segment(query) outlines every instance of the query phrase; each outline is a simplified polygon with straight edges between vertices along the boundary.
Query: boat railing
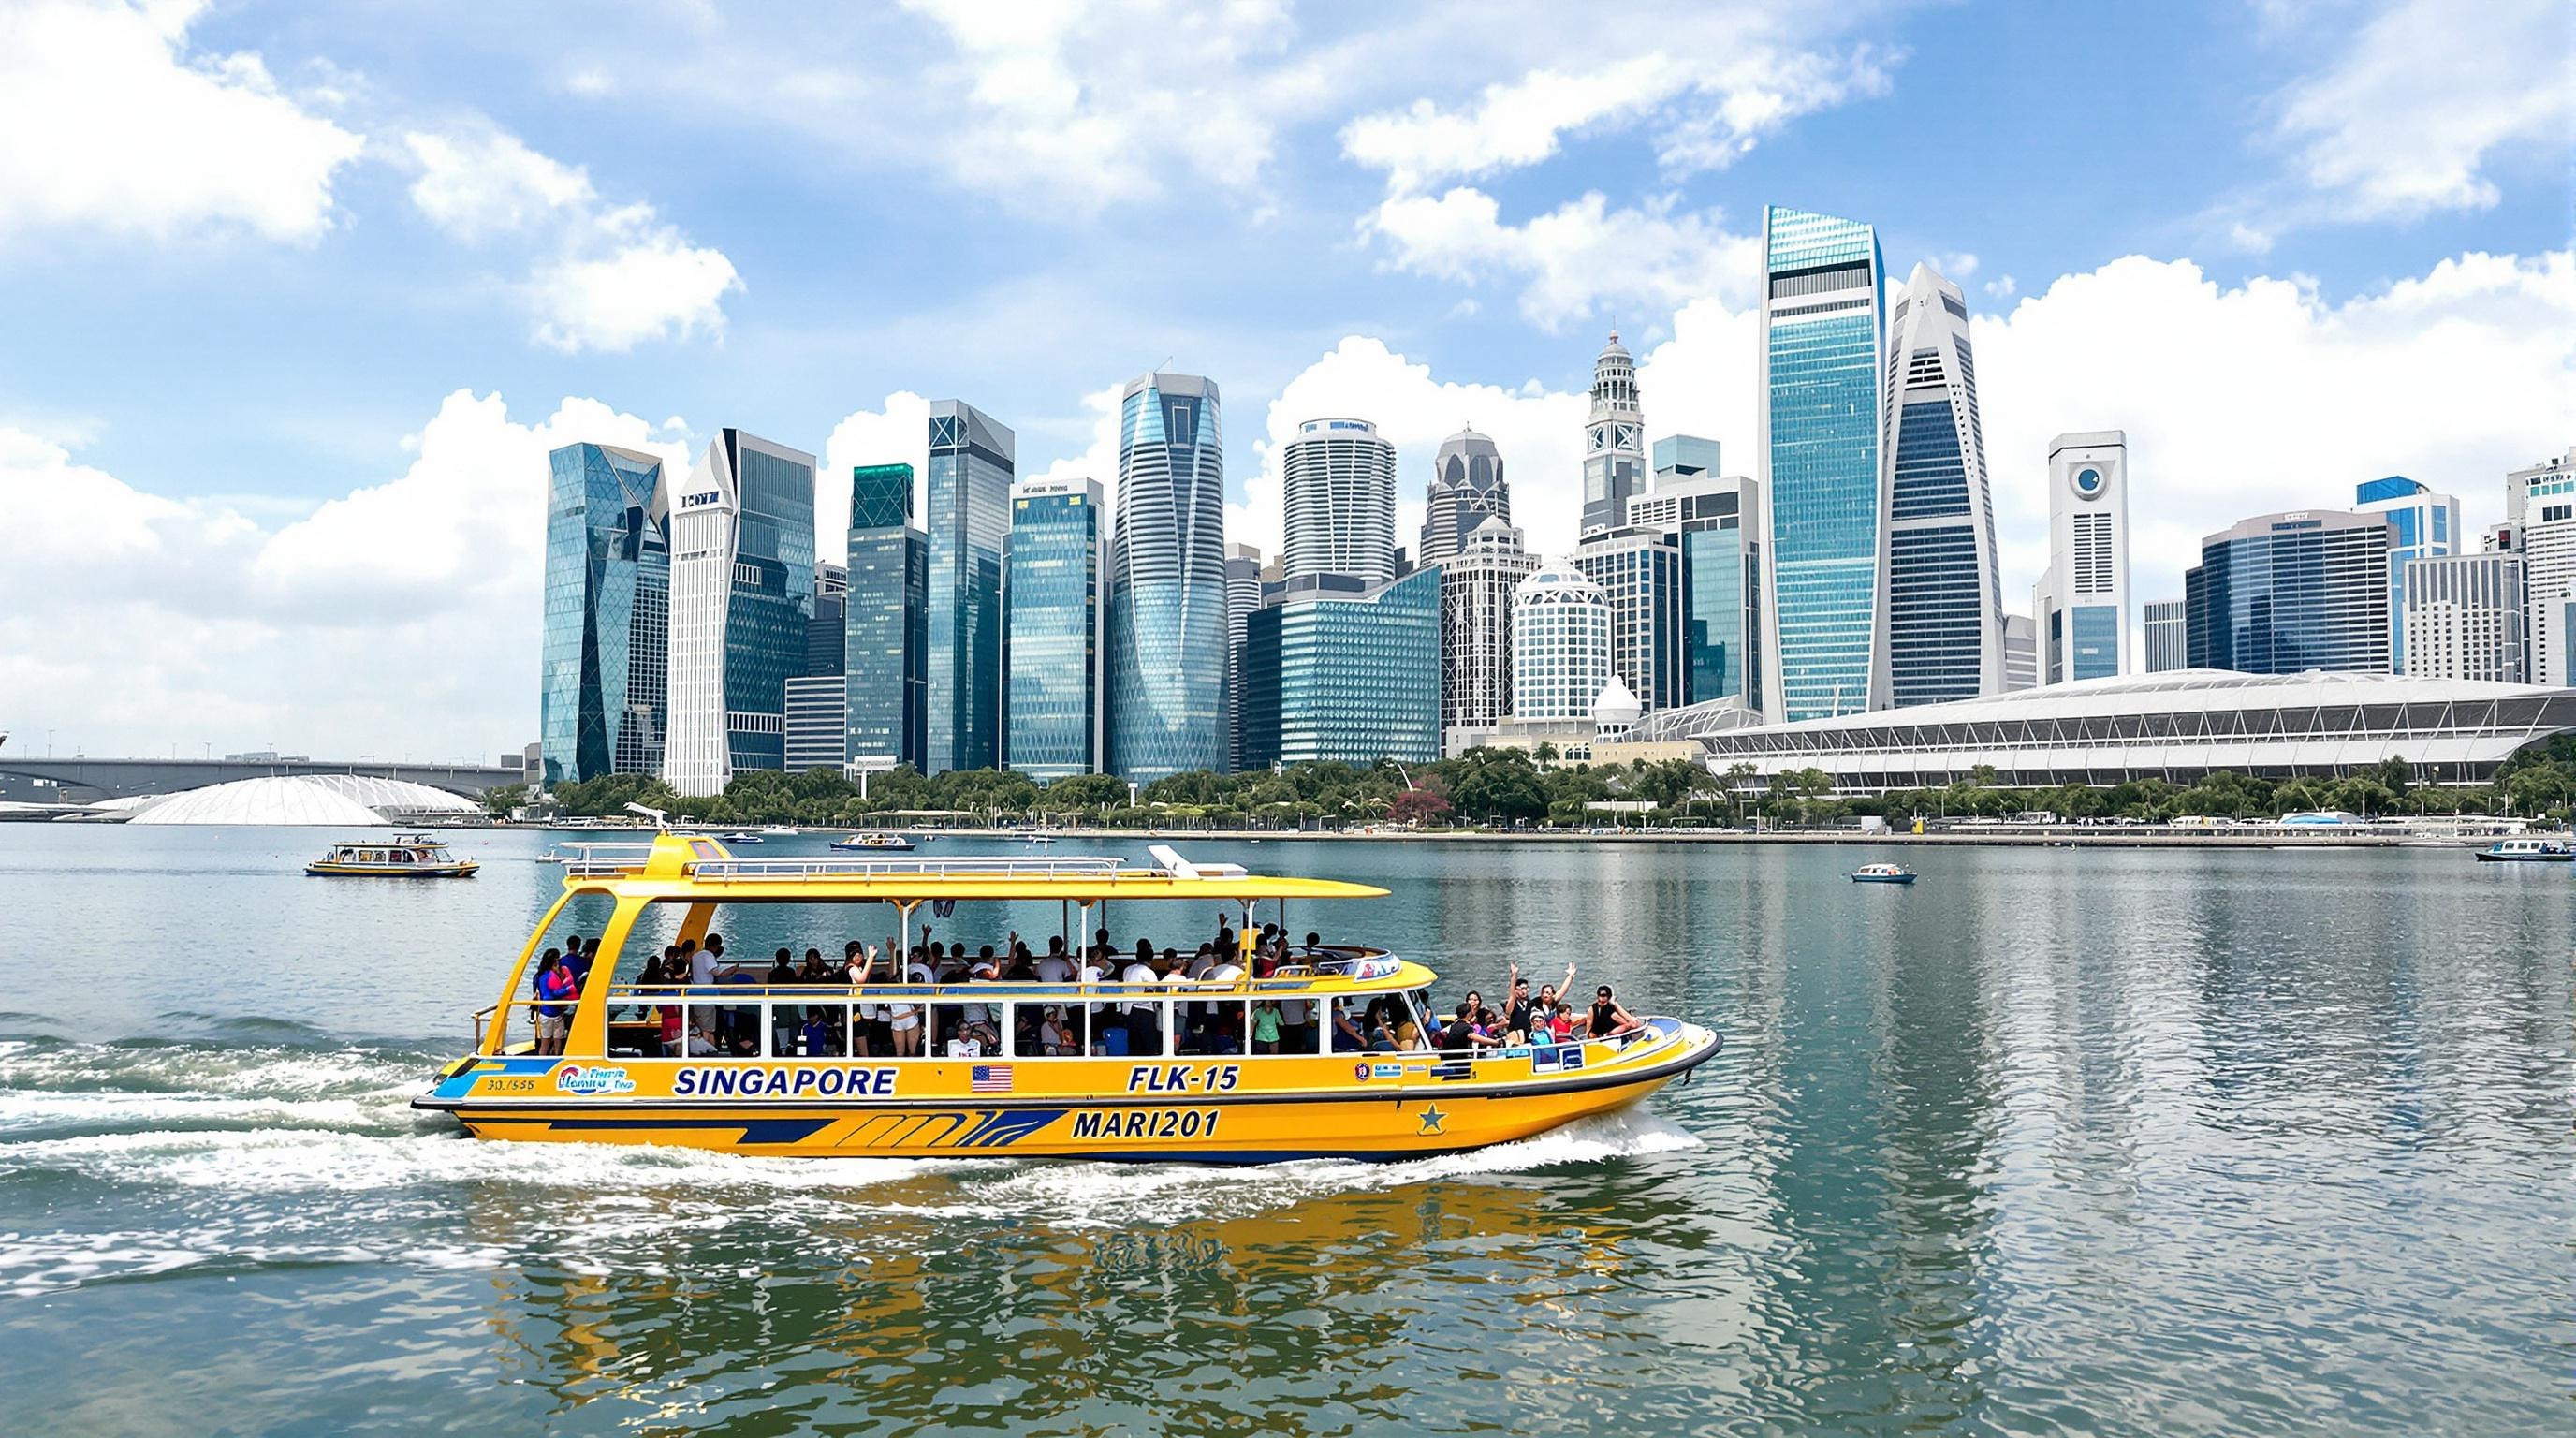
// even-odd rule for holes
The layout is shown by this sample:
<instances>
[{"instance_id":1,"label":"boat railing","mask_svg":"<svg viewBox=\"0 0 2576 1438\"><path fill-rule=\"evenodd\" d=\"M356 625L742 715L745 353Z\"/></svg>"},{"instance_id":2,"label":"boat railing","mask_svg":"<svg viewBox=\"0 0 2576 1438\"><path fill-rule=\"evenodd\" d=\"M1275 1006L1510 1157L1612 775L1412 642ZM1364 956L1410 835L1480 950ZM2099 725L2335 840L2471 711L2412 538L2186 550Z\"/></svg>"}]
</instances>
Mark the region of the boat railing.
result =
<instances>
[{"instance_id":1,"label":"boat railing","mask_svg":"<svg viewBox=\"0 0 2576 1438\"><path fill-rule=\"evenodd\" d=\"M796 881L839 878L1004 876L1014 878L1095 878L1129 874L1159 876L1164 871L1132 867L1116 856L978 857L947 858L742 858L694 861L689 872L701 881L734 883Z\"/></svg>"}]
</instances>

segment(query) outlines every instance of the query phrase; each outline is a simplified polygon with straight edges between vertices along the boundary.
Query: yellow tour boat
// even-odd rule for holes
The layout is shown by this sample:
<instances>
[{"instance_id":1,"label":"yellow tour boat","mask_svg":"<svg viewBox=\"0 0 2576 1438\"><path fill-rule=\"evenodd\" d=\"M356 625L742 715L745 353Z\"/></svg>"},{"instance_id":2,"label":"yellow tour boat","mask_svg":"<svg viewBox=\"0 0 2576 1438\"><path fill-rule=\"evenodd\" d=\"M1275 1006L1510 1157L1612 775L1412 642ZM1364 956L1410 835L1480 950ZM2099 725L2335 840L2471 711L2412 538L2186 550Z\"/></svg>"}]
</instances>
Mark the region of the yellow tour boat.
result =
<instances>
[{"instance_id":1,"label":"yellow tour boat","mask_svg":"<svg viewBox=\"0 0 2576 1438\"><path fill-rule=\"evenodd\" d=\"M852 906L849 930L887 936L908 957L926 954L913 927L961 901L1055 904L1068 958L1101 926L1154 914L1204 916L1217 905L1245 932L1274 917L1285 935L1290 901L1381 898L1385 889L1325 879L1255 876L1234 865L1192 864L1158 845L1152 867L1109 858L736 859L712 838L666 834L619 857L596 850L568 868L564 891L522 950L498 1002L477 1014L475 1051L447 1066L414 1107L453 1113L469 1134L487 1139L656 1143L761 1155L954 1156L1021 1155L1248 1163L1320 1156L1395 1160L1513 1141L1636 1102L1715 1055L1722 1040L1708 1028L1598 1003L1615 1028L1605 1037L1452 1050L1359 1047L1364 1016L1381 1045L1409 1028L1429 1034L1429 968L1371 947L1318 945L1205 966L1199 979L1135 969L1126 955L1088 955L1072 981L992 981L880 981L779 984L763 973L665 975L650 966L664 941L696 947L717 931L718 914L768 906ZM531 998L532 963L568 903L608 901L595 954L570 994Z\"/></svg>"},{"instance_id":2,"label":"yellow tour boat","mask_svg":"<svg viewBox=\"0 0 2576 1438\"><path fill-rule=\"evenodd\" d=\"M325 857L307 863L307 876L357 877L461 878L474 876L480 866L475 860L455 858L445 843L423 834L388 839L336 843Z\"/></svg>"}]
</instances>

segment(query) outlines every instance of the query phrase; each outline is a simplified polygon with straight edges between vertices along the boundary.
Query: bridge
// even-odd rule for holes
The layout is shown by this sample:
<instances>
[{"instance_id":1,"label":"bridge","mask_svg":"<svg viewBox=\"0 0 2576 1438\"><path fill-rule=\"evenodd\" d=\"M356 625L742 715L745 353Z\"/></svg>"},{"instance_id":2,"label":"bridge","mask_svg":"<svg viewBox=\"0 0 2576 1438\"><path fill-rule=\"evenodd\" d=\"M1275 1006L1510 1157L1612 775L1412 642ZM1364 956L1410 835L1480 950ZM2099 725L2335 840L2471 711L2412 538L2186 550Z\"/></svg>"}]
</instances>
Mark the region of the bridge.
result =
<instances>
[{"instance_id":1,"label":"bridge","mask_svg":"<svg viewBox=\"0 0 2576 1438\"><path fill-rule=\"evenodd\" d=\"M520 768L482 765L386 763L368 761L109 758L49 758L14 755L0 747L0 789L21 789L27 780L46 780L60 787L60 798L69 803L90 803L138 795L175 793L243 779L310 774L349 774L408 781L476 798L496 786L523 782Z\"/></svg>"}]
</instances>

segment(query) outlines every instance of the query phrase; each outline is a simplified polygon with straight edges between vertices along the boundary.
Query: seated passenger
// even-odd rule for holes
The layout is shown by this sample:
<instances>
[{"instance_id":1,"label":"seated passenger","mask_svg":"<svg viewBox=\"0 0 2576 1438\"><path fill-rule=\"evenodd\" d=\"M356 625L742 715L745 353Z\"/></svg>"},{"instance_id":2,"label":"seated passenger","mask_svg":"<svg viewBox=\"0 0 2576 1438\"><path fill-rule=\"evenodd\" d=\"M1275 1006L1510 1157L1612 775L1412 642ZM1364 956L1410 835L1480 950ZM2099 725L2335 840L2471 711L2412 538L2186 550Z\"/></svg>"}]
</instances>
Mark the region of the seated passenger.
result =
<instances>
[{"instance_id":1,"label":"seated passenger","mask_svg":"<svg viewBox=\"0 0 2576 1438\"><path fill-rule=\"evenodd\" d=\"M1399 1026L1396 1036L1396 1045L1399 1051L1415 1052L1420 1051L1427 1051L1430 1047L1418 1026L1408 1021Z\"/></svg>"},{"instance_id":2,"label":"seated passenger","mask_svg":"<svg viewBox=\"0 0 2576 1438\"><path fill-rule=\"evenodd\" d=\"M827 1021L821 1007L807 1009L806 1017L798 1036L798 1054L809 1057L831 1056L837 1053L836 1037L833 1025Z\"/></svg>"},{"instance_id":3,"label":"seated passenger","mask_svg":"<svg viewBox=\"0 0 2576 1438\"><path fill-rule=\"evenodd\" d=\"M684 1056L683 1028L684 1012L681 1006L675 1003L666 1003L658 1007L659 1027L663 1055L668 1056Z\"/></svg>"},{"instance_id":4,"label":"seated passenger","mask_svg":"<svg viewBox=\"0 0 2576 1438\"><path fill-rule=\"evenodd\" d=\"M1080 1052L1071 1035L1061 1007L1049 1005L1044 1012L1044 1017L1039 1027L1039 1051L1046 1056L1069 1056Z\"/></svg>"},{"instance_id":5,"label":"seated passenger","mask_svg":"<svg viewBox=\"0 0 2576 1438\"><path fill-rule=\"evenodd\" d=\"M1574 1022L1570 1005L1561 999L1554 1004L1550 1017L1548 1029L1550 1038L1554 1043L1561 1044L1572 1042L1574 1038Z\"/></svg>"},{"instance_id":6,"label":"seated passenger","mask_svg":"<svg viewBox=\"0 0 2576 1438\"><path fill-rule=\"evenodd\" d=\"M1059 936L1049 939L1049 953L1032 966L1035 981L1053 984L1069 982L1074 976L1074 966L1066 954L1063 938Z\"/></svg>"},{"instance_id":7,"label":"seated passenger","mask_svg":"<svg viewBox=\"0 0 2576 1438\"><path fill-rule=\"evenodd\" d=\"M1594 1039L1614 1038L1636 1031L1640 1026L1639 1021L1614 1000L1611 987L1605 984L1597 987L1595 1000L1588 1014L1588 1036Z\"/></svg>"},{"instance_id":8,"label":"seated passenger","mask_svg":"<svg viewBox=\"0 0 2576 1438\"><path fill-rule=\"evenodd\" d=\"M723 1051L716 1042L711 1027L711 1015L702 1014L691 1027L688 1039L688 1055L693 1056L721 1056Z\"/></svg>"},{"instance_id":9,"label":"seated passenger","mask_svg":"<svg viewBox=\"0 0 2576 1438\"><path fill-rule=\"evenodd\" d=\"M1365 1052L1367 1045L1366 1035L1355 1022L1346 1000L1332 1000L1332 1049L1336 1052Z\"/></svg>"}]
</instances>

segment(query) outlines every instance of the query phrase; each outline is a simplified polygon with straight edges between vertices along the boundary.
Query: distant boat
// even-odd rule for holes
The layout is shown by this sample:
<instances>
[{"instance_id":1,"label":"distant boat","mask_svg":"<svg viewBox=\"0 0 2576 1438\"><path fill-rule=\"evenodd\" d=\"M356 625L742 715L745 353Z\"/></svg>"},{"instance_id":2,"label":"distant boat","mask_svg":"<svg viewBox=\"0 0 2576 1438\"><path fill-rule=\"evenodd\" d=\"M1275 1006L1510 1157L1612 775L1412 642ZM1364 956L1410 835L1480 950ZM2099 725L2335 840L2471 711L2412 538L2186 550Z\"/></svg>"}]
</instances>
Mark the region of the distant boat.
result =
<instances>
[{"instance_id":1,"label":"distant boat","mask_svg":"<svg viewBox=\"0 0 2576 1438\"><path fill-rule=\"evenodd\" d=\"M2576 846L2560 840L2531 838L2512 838L2497 841L2488 848L2477 852L2476 856L2479 861L2511 862L2568 862L2576 859Z\"/></svg>"},{"instance_id":2,"label":"distant boat","mask_svg":"<svg viewBox=\"0 0 2576 1438\"><path fill-rule=\"evenodd\" d=\"M423 835L399 835L389 840L361 841L335 844L326 856L305 866L308 876L339 877L469 878L480 868L475 860L454 858L445 843Z\"/></svg>"},{"instance_id":3,"label":"distant boat","mask_svg":"<svg viewBox=\"0 0 2576 1438\"><path fill-rule=\"evenodd\" d=\"M1873 863L1865 865L1851 873L1849 877L1852 882L1910 885L1918 878L1914 871L1892 863Z\"/></svg>"},{"instance_id":4,"label":"distant boat","mask_svg":"<svg viewBox=\"0 0 2576 1438\"><path fill-rule=\"evenodd\" d=\"M792 826L774 825L765 827L758 831L761 835L770 836L796 836L799 831Z\"/></svg>"},{"instance_id":5,"label":"distant boat","mask_svg":"<svg viewBox=\"0 0 2576 1438\"><path fill-rule=\"evenodd\" d=\"M830 847L836 850L863 850L908 851L916 847L911 840L899 834L880 832L852 834L832 842Z\"/></svg>"},{"instance_id":6,"label":"distant boat","mask_svg":"<svg viewBox=\"0 0 2576 1438\"><path fill-rule=\"evenodd\" d=\"M764 842L760 835L747 831L740 831L720 836L726 843L753 844Z\"/></svg>"}]
</instances>

